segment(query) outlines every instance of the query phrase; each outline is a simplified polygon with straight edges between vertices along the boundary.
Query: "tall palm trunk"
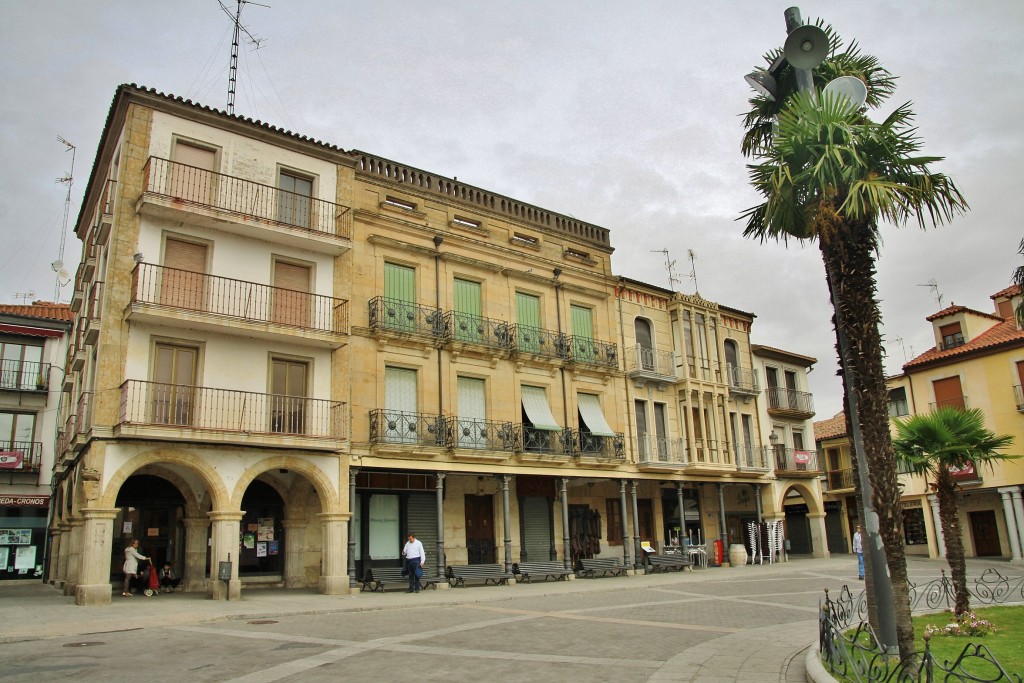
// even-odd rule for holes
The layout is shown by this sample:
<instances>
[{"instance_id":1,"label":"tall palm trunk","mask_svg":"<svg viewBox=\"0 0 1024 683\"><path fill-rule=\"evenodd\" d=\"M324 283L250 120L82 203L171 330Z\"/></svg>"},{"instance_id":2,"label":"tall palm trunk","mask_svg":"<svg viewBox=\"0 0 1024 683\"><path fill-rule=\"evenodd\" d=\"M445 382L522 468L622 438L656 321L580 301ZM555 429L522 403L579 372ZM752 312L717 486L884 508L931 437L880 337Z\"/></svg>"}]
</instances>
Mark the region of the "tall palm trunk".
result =
<instances>
[{"instance_id":1,"label":"tall palm trunk","mask_svg":"<svg viewBox=\"0 0 1024 683\"><path fill-rule=\"evenodd\" d=\"M893 593L897 638L901 659L907 661L914 653L914 637L910 611L909 586L904 554L902 506L890 433L880 331L875 276L876 232L870 224L844 221L833 212L836 219L830 229L819 232L819 245L825 265L828 285L836 304L837 338L841 329L847 340L854 395L857 399L867 475L873 491L872 507L879 517L879 531L885 551Z\"/></svg>"},{"instance_id":2,"label":"tall palm trunk","mask_svg":"<svg viewBox=\"0 0 1024 683\"><path fill-rule=\"evenodd\" d=\"M946 551L946 559L950 568L954 591L954 614L958 617L970 610L969 595L967 588L965 555L959 519L958 506L956 500L956 488L947 466L938 466L937 471L937 494L940 520Z\"/></svg>"}]
</instances>

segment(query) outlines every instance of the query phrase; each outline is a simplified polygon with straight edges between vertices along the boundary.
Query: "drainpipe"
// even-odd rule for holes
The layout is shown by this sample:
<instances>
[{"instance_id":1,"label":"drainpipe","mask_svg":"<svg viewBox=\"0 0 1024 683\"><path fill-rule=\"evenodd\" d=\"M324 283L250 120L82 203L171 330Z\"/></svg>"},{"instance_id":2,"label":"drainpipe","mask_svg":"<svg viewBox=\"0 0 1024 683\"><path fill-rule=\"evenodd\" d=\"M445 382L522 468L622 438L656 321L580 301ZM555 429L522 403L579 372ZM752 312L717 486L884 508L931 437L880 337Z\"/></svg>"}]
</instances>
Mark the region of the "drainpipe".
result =
<instances>
[{"instance_id":1,"label":"drainpipe","mask_svg":"<svg viewBox=\"0 0 1024 683\"><path fill-rule=\"evenodd\" d=\"M440 235L436 235L433 239L436 252L435 257L435 303L436 315L441 315L440 278L440 266L441 254L439 249L445 238ZM438 412L439 418L443 413L443 375L441 351L441 347L437 346L438 397ZM438 437L440 440L442 433L442 425L438 424Z\"/></svg>"},{"instance_id":2,"label":"drainpipe","mask_svg":"<svg viewBox=\"0 0 1024 683\"><path fill-rule=\"evenodd\" d=\"M559 280L562 270L557 267L553 269L553 273L556 301L556 315L557 331L560 337L563 333L563 329L560 306L561 292L561 285ZM568 398L567 393L567 386L564 366L560 370L563 398L563 422L564 428L569 428Z\"/></svg>"}]
</instances>

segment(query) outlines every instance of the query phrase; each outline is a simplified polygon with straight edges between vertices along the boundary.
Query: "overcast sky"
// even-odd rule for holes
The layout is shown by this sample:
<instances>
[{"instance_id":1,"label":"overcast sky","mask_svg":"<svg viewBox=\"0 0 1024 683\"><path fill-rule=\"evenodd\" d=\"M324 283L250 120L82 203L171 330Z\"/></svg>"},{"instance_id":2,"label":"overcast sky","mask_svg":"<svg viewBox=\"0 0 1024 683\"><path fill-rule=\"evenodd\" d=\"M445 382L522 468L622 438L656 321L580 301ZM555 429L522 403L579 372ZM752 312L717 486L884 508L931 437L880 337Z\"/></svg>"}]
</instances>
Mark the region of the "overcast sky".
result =
<instances>
[{"instance_id":1,"label":"overcast sky","mask_svg":"<svg viewBox=\"0 0 1024 683\"><path fill-rule=\"evenodd\" d=\"M610 228L615 273L669 287L662 249L668 249L682 279L675 289L756 314L753 340L820 359L810 378L819 420L842 409L827 291L817 246L761 244L743 238L739 214L759 200L747 183L740 117L751 94L742 77L785 40L784 2L726 0L690 1L517 0L509 1L268 0L244 6L242 21L261 46L242 41L235 112L343 147L364 150ZM929 282L936 282L943 301L991 312L990 294L1008 286L1022 236L1024 69L1020 38L1024 30L1024 4L1016 0L818 2L800 4L804 19L823 18L900 78L897 93L875 117L879 120L901 102L913 101L926 154L947 157L936 168L952 176L971 203L971 213L938 230L884 226L878 281L890 374L934 344L926 316L940 309ZM219 108L226 108L232 22L215 0L65 0L0 0L0 273L0 303L23 303L22 293L52 301L57 284L51 265L60 253L66 186L54 181L70 172L71 158L58 135L78 146L64 259L72 276L81 250L72 228L115 86L132 82ZM690 278L689 249L695 253L696 280ZM60 288L59 300L68 302L72 284Z\"/></svg>"}]
</instances>

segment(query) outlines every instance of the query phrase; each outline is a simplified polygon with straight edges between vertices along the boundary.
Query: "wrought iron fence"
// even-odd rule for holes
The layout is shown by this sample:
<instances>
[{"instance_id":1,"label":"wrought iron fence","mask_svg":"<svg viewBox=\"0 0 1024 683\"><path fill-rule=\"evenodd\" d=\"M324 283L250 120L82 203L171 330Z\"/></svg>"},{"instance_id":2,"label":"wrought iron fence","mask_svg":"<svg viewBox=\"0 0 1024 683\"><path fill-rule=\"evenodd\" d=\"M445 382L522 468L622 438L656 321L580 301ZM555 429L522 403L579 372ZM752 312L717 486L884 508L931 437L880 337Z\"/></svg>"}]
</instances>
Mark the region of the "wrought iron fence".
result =
<instances>
[{"instance_id":1,"label":"wrought iron fence","mask_svg":"<svg viewBox=\"0 0 1024 683\"><path fill-rule=\"evenodd\" d=\"M851 467L846 469L832 470L826 471L826 490L830 490L849 489L854 488L854 471Z\"/></svg>"},{"instance_id":2,"label":"wrought iron fence","mask_svg":"<svg viewBox=\"0 0 1024 683\"><path fill-rule=\"evenodd\" d=\"M445 322L442 312L438 309L400 300L378 296L369 301L369 322L371 329L378 331L384 330L398 332L425 334L440 338L445 338Z\"/></svg>"},{"instance_id":3,"label":"wrought iron fence","mask_svg":"<svg viewBox=\"0 0 1024 683\"><path fill-rule=\"evenodd\" d=\"M444 418L445 432L445 444L450 448L503 451L514 451L517 444L517 437L518 431L513 423L450 416Z\"/></svg>"},{"instance_id":4,"label":"wrought iron fence","mask_svg":"<svg viewBox=\"0 0 1024 683\"><path fill-rule=\"evenodd\" d=\"M49 374L51 364L32 361L25 361L14 359L0 360L0 389L28 391L45 391L48 387Z\"/></svg>"},{"instance_id":5,"label":"wrought iron fence","mask_svg":"<svg viewBox=\"0 0 1024 683\"><path fill-rule=\"evenodd\" d=\"M569 359L568 343L565 335L545 329L515 323L512 327L513 341L513 348L519 352L530 353L553 358Z\"/></svg>"},{"instance_id":6,"label":"wrought iron fence","mask_svg":"<svg viewBox=\"0 0 1024 683\"><path fill-rule=\"evenodd\" d=\"M507 322L454 311L449 311L443 315L445 335L446 340L450 342L460 342L479 345L499 349L512 349L512 332L511 327Z\"/></svg>"},{"instance_id":7,"label":"wrought iron fence","mask_svg":"<svg viewBox=\"0 0 1024 683\"><path fill-rule=\"evenodd\" d=\"M728 363L726 367L728 382L731 389L742 393L759 393L760 389L758 369L738 367Z\"/></svg>"},{"instance_id":8,"label":"wrought iron fence","mask_svg":"<svg viewBox=\"0 0 1024 683\"><path fill-rule=\"evenodd\" d=\"M567 342L571 361L576 363L616 369L618 368L618 353L616 344L597 340L582 336L569 336Z\"/></svg>"},{"instance_id":9,"label":"wrought iron fence","mask_svg":"<svg viewBox=\"0 0 1024 683\"><path fill-rule=\"evenodd\" d=\"M755 446L751 444L736 444L734 447L734 457L736 465L741 469L762 470L768 470L768 460L764 448Z\"/></svg>"},{"instance_id":10,"label":"wrought iron fence","mask_svg":"<svg viewBox=\"0 0 1024 683\"><path fill-rule=\"evenodd\" d=\"M370 410L370 443L377 444L415 445L445 447L445 425L443 416L381 409Z\"/></svg>"},{"instance_id":11,"label":"wrought iron fence","mask_svg":"<svg viewBox=\"0 0 1024 683\"><path fill-rule=\"evenodd\" d=\"M867 622L866 591L862 590L855 598L845 584L836 600L831 598L828 589L820 605L819 646L823 665L833 674L857 683L888 683L950 681L988 683L1007 682L1022 683L1021 674L1008 673L984 644L967 643L957 658L951 661L937 659L931 651L929 638L925 636L925 647L906 662L882 651L876 634ZM984 605L1024 601L1024 577L1006 577L990 567L968 587L973 602ZM941 577L921 586L910 584L911 611L928 612L951 608L955 602L952 583L943 570Z\"/></svg>"}]
</instances>

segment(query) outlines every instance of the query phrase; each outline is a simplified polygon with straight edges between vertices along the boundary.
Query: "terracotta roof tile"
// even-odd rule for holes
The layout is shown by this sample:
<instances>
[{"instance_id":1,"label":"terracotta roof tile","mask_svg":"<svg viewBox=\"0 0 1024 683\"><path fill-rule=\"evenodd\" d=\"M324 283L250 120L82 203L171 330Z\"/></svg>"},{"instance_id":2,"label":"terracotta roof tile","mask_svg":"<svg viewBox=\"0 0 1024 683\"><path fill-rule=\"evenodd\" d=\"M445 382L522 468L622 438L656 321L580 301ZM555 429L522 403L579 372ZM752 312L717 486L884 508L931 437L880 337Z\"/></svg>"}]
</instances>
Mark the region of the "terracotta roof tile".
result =
<instances>
[{"instance_id":1,"label":"terracotta roof tile","mask_svg":"<svg viewBox=\"0 0 1024 683\"><path fill-rule=\"evenodd\" d=\"M1000 322L973 339L960 346L944 350L932 348L905 364L904 369L917 367L932 362L968 355L983 350L1016 343L1024 344L1024 331L1017 328L1014 321L1000 319Z\"/></svg>"},{"instance_id":2,"label":"terracotta roof tile","mask_svg":"<svg viewBox=\"0 0 1024 683\"><path fill-rule=\"evenodd\" d=\"M815 441L845 436L847 434L845 413L841 411L831 418L826 420L818 421L813 424L814 429Z\"/></svg>"},{"instance_id":3,"label":"terracotta roof tile","mask_svg":"<svg viewBox=\"0 0 1024 683\"><path fill-rule=\"evenodd\" d=\"M926 320L931 322L937 319L961 312L968 312L980 316L989 318L995 320L1002 320L1002 318L994 314L979 311L963 306L953 304L949 307L927 317Z\"/></svg>"},{"instance_id":4,"label":"terracotta roof tile","mask_svg":"<svg viewBox=\"0 0 1024 683\"><path fill-rule=\"evenodd\" d=\"M23 317L62 321L72 321L74 316L69 305L42 301L36 301L29 305L22 305L0 304L0 314L14 315Z\"/></svg>"},{"instance_id":5,"label":"terracotta roof tile","mask_svg":"<svg viewBox=\"0 0 1024 683\"><path fill-rule=\"evenodd\" d=\"M1016 285L1012 285L994 294L989 298L994 299L1001 297L1011 297L1019 293L1020 293L1020 287Z\"/></svg>"}]
</instances>

